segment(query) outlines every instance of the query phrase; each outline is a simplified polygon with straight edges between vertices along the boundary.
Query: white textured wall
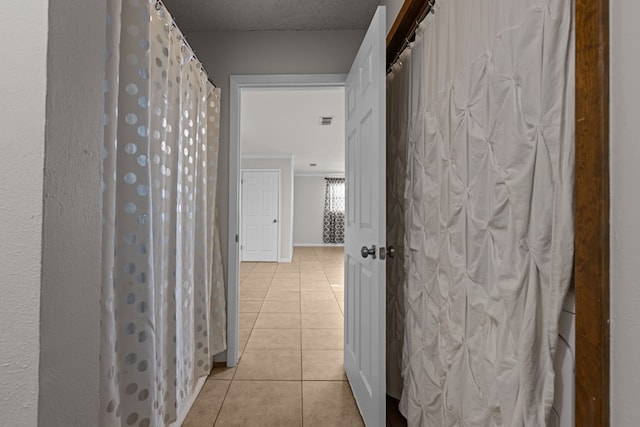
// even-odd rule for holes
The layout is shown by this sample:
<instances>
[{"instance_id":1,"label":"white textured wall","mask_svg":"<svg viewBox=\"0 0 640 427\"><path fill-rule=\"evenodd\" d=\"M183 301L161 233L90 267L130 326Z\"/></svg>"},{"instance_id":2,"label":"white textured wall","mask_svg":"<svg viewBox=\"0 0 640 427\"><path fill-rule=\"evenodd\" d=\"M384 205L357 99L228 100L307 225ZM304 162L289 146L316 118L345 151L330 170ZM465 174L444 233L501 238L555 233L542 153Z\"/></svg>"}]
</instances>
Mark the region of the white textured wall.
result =
<instances>
[{"instance_id":1,"label":"white textured wall","mask_svg":"<svg viewBox=\"0 0 640 427\"><path fill-rule=\"evenodd\" d=\"M386 21L387 33L388 33L394 22L405 0L381 0L379 4L387 7L386 12Z\"/></svg>"},{"instance_id":2,"label":"white textured wall","mask_svg":"<svg viewBox=\"0 0 640 427\"><path fill-rule=\"evenodd\" d=\"M611 236L611 426L640 426L640 406L637 401L640 390L640 365L637 360L640 352L640 193L637 186L640 181L640 141L638 130L638 120L640 116L640 50L637 45L640 38L640 3L636 0L621 0L611 2L610 26L611 60L610 76L611 88L610 124Z\"/></svg>"},{"instance_id":3,"label":"white textured wall","mask_svg":"<svg viewBox=\"0 0 640 427\"><path fill-rule=\"evenodd\" d=\"M101 260L101 228L100 157L103 135L103 97L106 3L102 0L67 0L51 2L49 13L49 38L46 141L45 148L44 213L42 268L39 426L92 426L98 424Z\"/></svg>"},{"instance_id":4,"label":"white textured wall","mask_svg":"<svg viewBox=\"0 0 640 427\"><path fill-rule=\"evenodd\" d=\"M28 2L22 1L3 2L0 24L3 36L0 40L0 57L5 59L0 70L0 172L0 424L10 426L34 426L37 422L39 329L40 313L42 204L45 127L46 65L48 13L48 0L33 0Z\"/></svg>"},{"instance_id":5,"label":"white textured wall","mask_svg":"<svg viewBox=\"0 0 640 427\"><path fill-rule=\"evenodd\" d=\"M320 176L295 176L294 180L295 184L294 189L294 246L298 244L308 245L313 244L323 245L323 219L325 190L326 186L324 177Z\"/></svg>"},{"instance_id":6,"label":"white textured wall","mask_svg":"<svg viewBox=\"0 0 640 427\"><path fill-rule=\"evenodd\" d=\"M229 112L229 75L268 74L322 74L345 73L349 71L365 32L361 31L306 31L285 32L201 32L187 33L186 36L214 82L222 91L222 101L219 158L218 202L223 206L228 206ZM227 265L228 212L225 208L220 210L220 222L225 274Z\"/></svg>"},{"instance_id":7,"label":"white textured wall","mask_svg":"<svg viewBox=\"0 0 640 427\"><path fill-rule=\"evenodd\" d=\"M242 170L261 169L267 169L280 170L280 186L279 201L280 215L281 213L279 232L279 259L282 260L290 261L292 256L291 234L292 214L291 216L293 183L292 180L292 172L293 166L292 159L272 158L242 158L241 163Z\"/></svg>"}]
</instances>

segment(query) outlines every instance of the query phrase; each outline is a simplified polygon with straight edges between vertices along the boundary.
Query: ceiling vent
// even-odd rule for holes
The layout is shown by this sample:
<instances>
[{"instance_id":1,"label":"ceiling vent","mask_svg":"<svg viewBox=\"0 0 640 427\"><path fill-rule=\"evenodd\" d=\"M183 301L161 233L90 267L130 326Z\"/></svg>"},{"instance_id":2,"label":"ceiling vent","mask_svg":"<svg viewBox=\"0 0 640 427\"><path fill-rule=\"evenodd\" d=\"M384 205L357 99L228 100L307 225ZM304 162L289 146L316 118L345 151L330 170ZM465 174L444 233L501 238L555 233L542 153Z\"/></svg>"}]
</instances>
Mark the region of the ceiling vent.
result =
<instances>
[{"instance_id":1,"label":"ceiling vent","mask_svg":"<svg viewBox=\"0 0 640 427\"><path fill-rule=\"evenodd\" d=\"M320 124L323 126L327 126L331 125L333 120L333 116L322 116L320 119Z\"/></svg>"}]
</instances>

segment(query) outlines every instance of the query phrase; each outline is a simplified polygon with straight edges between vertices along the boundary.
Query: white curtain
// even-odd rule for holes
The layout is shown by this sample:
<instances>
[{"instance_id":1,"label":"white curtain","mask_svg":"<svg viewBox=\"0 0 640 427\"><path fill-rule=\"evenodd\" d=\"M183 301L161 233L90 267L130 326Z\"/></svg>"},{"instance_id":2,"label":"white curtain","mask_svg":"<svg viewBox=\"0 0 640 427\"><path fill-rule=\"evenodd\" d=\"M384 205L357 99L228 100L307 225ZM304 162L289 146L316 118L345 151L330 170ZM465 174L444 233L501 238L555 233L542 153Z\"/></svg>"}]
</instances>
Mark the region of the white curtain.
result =
<instances>
[{"instance_id":1,"label":"white curtain","mask_svg":"<svg viewBox=\"0 0 640 427\"><path fill-rule=\"evenodd\" d=\"M215 211L220 92L209 83L205 73L163 4L145 0L108 0L105 96L105 142L103 154L103 263L100 424L106 426L162 426L174 421L185 410L185 403L192 395L199 378L209 374L212 355L225 350L225 300Z\"/></svg>"},{"instance_id":2,"label":"white curtain","mask_svg":"<svg viewBox=\"0 0 640 427\"><path fill-rule=\"evenodd\" d=\"M387 125L386 152L386 214L387 220L386 229L387 245L396 249L396 255L387 259L386 278L386 376L387 394L399 400L402 394L403 382L401 377L403 344L405 329L405 312L406 300L405 289L406 273L404 240L406 231L405 216L405 185L407 174L409 105L406 98L411 91L409 74L400 70L410 67L411 56L409 50L405 50L400 56L400 60L393 65L392 72L387 75L386 112Z\"/></svg>"},{"instance_id":3,"label":"white curtain","mask_svg":"<svg viewBox=\"0 0 640 427\"><path fill-rule=\"evenodd\" d=\"M553 363L561 305L570 281L573 252L573 185L574 129L573 2L562 0L437 0L437 11L422 22L415 42L405 54L404 64L394 67L390 92L407 122L406 134L402 124L390 133L407 143L405 198L405 305L396 308L395 317L405 316L402 369L403 382L401 408L411 426L544 426L553 401L554 387Z\"/></svg>"}]
</instances>

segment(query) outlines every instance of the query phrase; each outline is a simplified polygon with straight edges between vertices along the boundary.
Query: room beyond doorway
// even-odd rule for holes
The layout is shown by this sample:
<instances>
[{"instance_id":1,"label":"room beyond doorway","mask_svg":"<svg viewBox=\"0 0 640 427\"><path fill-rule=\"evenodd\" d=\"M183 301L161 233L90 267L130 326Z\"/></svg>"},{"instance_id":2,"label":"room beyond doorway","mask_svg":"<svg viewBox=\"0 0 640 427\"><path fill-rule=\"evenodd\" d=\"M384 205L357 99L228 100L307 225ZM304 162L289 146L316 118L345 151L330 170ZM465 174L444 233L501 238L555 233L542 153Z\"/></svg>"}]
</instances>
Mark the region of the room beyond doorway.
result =
<instances>
[{"instance_id":1,"label":"room beyond doorway","mask_svg":"<svg viewBox=\"0 0 640 427\"><path fill-rule=\"evenodd\" d=\"M303 158L302 155L271 150L264 145L259 145L266 140L258 136L253 143L261 147L248 154L242 150L241 126L243 110L243 91L259 92L287 89L301 89L309 91L325 89L337 89L344 90L346 76L341 74L327 74L325 75L263 75L231 76L230 83L230 142L229 165L229 227L227 308L228 318L228 328L226 360L228 366L235 366L239 358L239 275L240 259L241 185L240 174L246 160L253 164L257 157L268 163L289 162L289 166L280 166L283 190L280 194L282 202L280 209L283 217L279 219L281 232L280 239L280 250L278 261L285 262L290 261L293 248L293 190L286 194L287 180L291 180L288 186L292 190L296 164L295 157ZM319 146L320 150L314 153L326 155L328 150ZM342 125L340 134L344 134L344 126ZM303 139L305 135L299 135L299 139ZM307 165L317 162L308 161ZM317 117L319 126L321 117ZM319 171L317 172L330 172L329 170ZM272 168L266 166L261 168Z\"/></svg>"}]
</instances>

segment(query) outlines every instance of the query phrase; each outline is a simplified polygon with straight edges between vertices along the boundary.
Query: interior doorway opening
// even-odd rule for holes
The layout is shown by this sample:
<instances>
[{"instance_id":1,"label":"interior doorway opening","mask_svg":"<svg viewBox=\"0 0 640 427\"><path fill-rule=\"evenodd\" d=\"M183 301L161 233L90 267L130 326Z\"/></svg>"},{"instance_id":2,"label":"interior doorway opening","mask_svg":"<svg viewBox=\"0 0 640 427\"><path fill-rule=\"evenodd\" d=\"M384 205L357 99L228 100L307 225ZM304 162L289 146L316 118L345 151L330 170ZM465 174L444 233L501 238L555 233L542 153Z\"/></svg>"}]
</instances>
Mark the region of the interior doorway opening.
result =
<instances>
[{"instance_id":1,"label":"interior doorway opening","mask_svg":"<svg viewBox=\"0 0 640 427\"><path fill-rule=\"evenodd\" d=\"M278 261L282 263L291 262L293 258L294 212L294 182L297 164L305 166L298 171L306 178L322 178L326 176L344 176L344 160L342 162L342 170L325 169L317 173L309 169L312 163L316 163L303 155L282 149L274 149L267 140L266 135L255 135L250 132L243 136L243 100L248 93L267 99L270 92L287 90L306 91L339 91L344 100L344 88L346 76L341 74L326 74L324 75L280 75L232 76L230 88L230 132L229 227L231 236L229 240L227 308L228 314L228 340L226 356L227 366L237 366L240 354L240 274L241 248L243 239L241 235L242 209L242 171L249 162L255 169L257 161L271 169L275 163L281 171L280 216L277 220L279 232L279 250ZM320 146L320 151L328 162L332 156L340 158L339 153L333 154L333 150ZM322 120L334 115L330 112L318 114L317 126L322 126ZM345 132L344 121L335 124L342 136ZM269 120L287 119L287 114L283 113L278 118L277 114ZM243 141L255 148L251 150L243 150ZM279 108L271 104L271 109L275 111ZM344 146L341 152L344 159Z\"/></svg>"}]
</instances>

